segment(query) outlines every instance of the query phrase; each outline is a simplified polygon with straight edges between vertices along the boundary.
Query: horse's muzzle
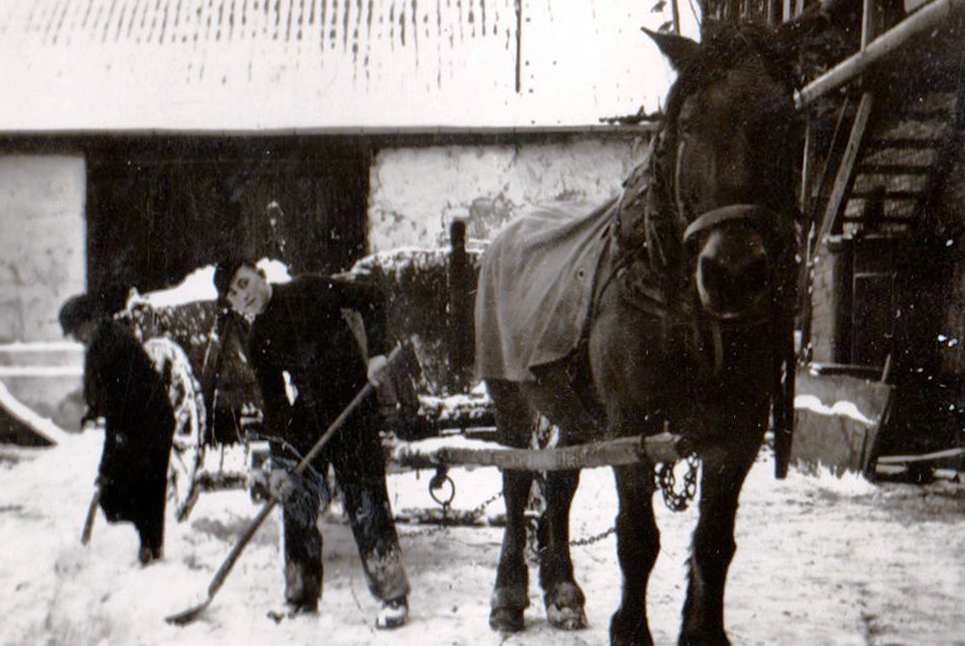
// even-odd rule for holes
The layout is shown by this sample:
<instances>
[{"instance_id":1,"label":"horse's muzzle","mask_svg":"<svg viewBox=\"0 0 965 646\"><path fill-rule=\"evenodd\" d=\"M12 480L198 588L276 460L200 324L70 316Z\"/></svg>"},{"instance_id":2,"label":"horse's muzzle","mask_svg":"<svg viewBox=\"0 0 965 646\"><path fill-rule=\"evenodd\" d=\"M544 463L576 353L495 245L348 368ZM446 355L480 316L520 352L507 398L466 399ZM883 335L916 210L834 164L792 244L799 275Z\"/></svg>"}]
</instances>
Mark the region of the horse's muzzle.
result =
<instances>
[{"instance_id":1,"label":"horse's muzzle","mask_svg":"<svg viewBox=\"0 0 965 646\"><path fill-rule=\"evenodd\" d=\"M781 253L786 237L783 233L784 221L779 213L754 205L733 205L704 213L687 228L684 237L685 246L693 253L696 289L703 311L717 320L734 324L752 324L767 317L769 298L774 277L775 258Z\"/></svg>"}]
</instances>

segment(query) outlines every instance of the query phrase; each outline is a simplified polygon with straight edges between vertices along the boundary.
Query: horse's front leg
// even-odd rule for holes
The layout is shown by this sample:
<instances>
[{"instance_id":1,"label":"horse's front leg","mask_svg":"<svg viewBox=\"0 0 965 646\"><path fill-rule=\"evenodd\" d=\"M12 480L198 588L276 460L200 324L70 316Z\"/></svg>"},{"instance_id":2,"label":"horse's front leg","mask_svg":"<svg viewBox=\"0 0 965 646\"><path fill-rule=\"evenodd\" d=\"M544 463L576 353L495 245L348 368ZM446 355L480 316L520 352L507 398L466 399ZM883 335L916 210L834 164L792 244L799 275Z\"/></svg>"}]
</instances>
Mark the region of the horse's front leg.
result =
<instances>
[{"instance_id":1,"label":"horse's front leg","mask_svg":"<svg viewBox=\"0 0 965 646\"><path fill-rule=\"evenodd\" d=\"M528 571L525 555L527 544L525 509L528 502L533 480L533 472L506 470L502 474L503 486L503 497L506 509L506 523L491 603L489 623L493 630L508 632L518 632L524 628L524 612L528 605ZM487 383L495 408L498 438L501 443L517 448L525 448L528 444L530 431L534 423L534 414L514 383L493 380Z\"/></svg>"},{"instance_id":2,"label":"horse's front leg","mask_svg":"<svg viewBox=\"0 0 965 646\"><path fill-rule=\"evenodd\" d=\"M752 424L760 429L759 433L752 431L741 438L736 435L728 446L709 449L702 454L701 492L699 504L699 519L693 535L689 567L687 592L683 613L683 621L679 642L680 646L731 646L724 629L723 612L725 584L728 569L736 549L734 534L735 520L740 490L748 472L756 457L763 434L763 423Z\"/></svg>"},{"instance_id":3,"label":"horse's front leg","mask_svg":"<svg viewBox=\"0 0 965 646\"><path fill-rule=\"evenodd\" d=\"M614 468L618 496L617 537L617 554L623 578L621 603L619 608L611 618L610 631L611 646L649 646L653 644L646 613L646 590L650 574L660 549L660 535L655 520L652 502L654 487L652 472L654 466L648 461L638 464Z\"/></svg>"},{"instance_id":4,"label":"horse's front leg","mask_svg":"<svg viewBox=\"0 0 965 646\"><path fill-rule=\"evenodd\" d=\"M540 520L539 535L540 583L543 590L547 619L551 625L567 630L583 629L587 624L584 610L585 600L584 593L575 581L569 543L569 517L572 500L579 483L579 470L569 471L554 471L547 474L545 492L546 508Z\"/></svg>"},{"instance_id":5,"label":"horse's front leg","mask_svg":"<svg viewBox=\"0 0 965 646\"><path fill-rule=\"evenodd\" d=\"M494 588L491 600L491 609L489 621L491 629L506 632L518 632L524 629L524 610L529 605L528 594L528 570L525 558L525 552L527 544L527 531L524 513L533 480L533 472L508 470L503 472L503 495L506 508L506 521Z\"/></svg>"}]
</instances>

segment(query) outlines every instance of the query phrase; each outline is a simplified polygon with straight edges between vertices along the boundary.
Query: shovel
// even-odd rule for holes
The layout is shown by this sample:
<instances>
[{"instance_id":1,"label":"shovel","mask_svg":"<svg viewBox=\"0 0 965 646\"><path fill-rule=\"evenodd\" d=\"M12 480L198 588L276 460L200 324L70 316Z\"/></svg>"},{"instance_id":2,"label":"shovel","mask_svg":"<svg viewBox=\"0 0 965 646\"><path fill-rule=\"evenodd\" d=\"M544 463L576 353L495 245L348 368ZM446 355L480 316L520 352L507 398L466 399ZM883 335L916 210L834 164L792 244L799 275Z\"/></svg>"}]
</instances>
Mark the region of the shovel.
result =
<instances>
[{"instance_id":1,"label":"shovel","mask_svg":"<svg viewBox=\"0 0 965 646\"><path fill-rule=\"evenodd\" d=\"M265 504L237 542L214 576L207 589L207 598L197 605L165 618L166 623L182 626L195 620L210 604L249 541L280 500L273 495ZM366 384L332 423L311 449L302 459L293 471L294 475L301 475L330 439L339 429L350 415L374 389L370 382ZM406 349L408 354L412 353L411 346L407 343L396 346L387 358L387 363L390 367Z\"/></svg>"}]
</instances>

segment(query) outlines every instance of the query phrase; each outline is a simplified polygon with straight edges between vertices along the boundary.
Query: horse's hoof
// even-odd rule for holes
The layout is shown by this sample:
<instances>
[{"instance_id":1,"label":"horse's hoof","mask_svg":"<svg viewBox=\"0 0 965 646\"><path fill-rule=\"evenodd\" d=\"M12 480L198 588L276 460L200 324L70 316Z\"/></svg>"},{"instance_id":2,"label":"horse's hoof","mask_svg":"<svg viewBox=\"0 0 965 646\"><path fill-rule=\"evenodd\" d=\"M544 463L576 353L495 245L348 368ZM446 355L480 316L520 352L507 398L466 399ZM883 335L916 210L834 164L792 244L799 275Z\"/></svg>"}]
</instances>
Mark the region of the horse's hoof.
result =
<instances>
[{"instance_id":1,"label":"horse's hoof","mask_svg":"<svg viewBox=\"0 0 965 646\"><path fill-rule=\"evenodd\" d=\"M691 635L681 634L679 641L679 646L731 646L731 642L724 632L710 635L703 634L699 635Z\"/></svg>"},{"instance_id":2,"label":"horse's hoof","mask_svg":"<svg viewBox=\"0 0 965 646\"><path fill-rule=\"evenodd\" d=\"M587 620L583 608L579 607L564 607L551 604L546 607L547 620L554 627L564 630L579 630L587 627Z\"/></svg>"},{"instance_id":3,"label":"horse's hoof","mask_svg":"<svg viewBox=\"0 0 965 646\"><path fill-rule=\"evenodd\" d=\"M493 608L490 613L489 624L492 630L505 633L515 633L524 630L524 614L522 609L502 607L503 608Z\"/></svg>"},{"instance_id":4,"label":"horse's hoof","mask_svg":"<svg viewBox=\"0 0 965 646\"><path fill-rule=\"evenodd\" d=\"M586 628L587 622L584 611L585 597L579 586L571 582L566 583L559 583L549 592L544 596L544 603L548 622L554 627L565 630L577 630Z\"/></svg>"},{"instance_id":5,"label":"horse's hoof","mask_svg":"<svg viewBox=\"0 0 965 646\"><path fill-rule=\"evenodd\" d=\"M610 646L654 646L654 642L645 618L639 616L638 612L625 613L622 607L614 615L611 620L609 632L610 640Z\"/></svg>"}]
</instances>

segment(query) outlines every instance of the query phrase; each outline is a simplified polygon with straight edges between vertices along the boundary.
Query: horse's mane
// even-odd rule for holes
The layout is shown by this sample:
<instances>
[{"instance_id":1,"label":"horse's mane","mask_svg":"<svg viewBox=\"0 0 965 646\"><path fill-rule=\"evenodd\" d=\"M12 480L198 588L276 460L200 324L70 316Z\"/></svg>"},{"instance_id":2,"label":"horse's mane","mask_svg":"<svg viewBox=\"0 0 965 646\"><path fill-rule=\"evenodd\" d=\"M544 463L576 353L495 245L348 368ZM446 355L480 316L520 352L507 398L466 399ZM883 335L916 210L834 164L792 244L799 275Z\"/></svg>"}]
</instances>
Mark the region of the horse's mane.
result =
<instances>
[{"instance_id":1,"label":"horse's mane","mask_svg":"<svg viewBox=\"0 0 965 646\"><path fill-rule=\"evenodd\" d=\"M790 58L777 39L773 30L765 26L750 24L740 26L729 24L708 23L704 27L702 41L696 54L678 73L678 77L668 92L663 123L664 128L675 123L684 100L698 88L704 87L721 78L748 57L757 56L763 64L769 77L786 86L788 93L793 92L797 84Z\"/></svg>"}]
</instances>

